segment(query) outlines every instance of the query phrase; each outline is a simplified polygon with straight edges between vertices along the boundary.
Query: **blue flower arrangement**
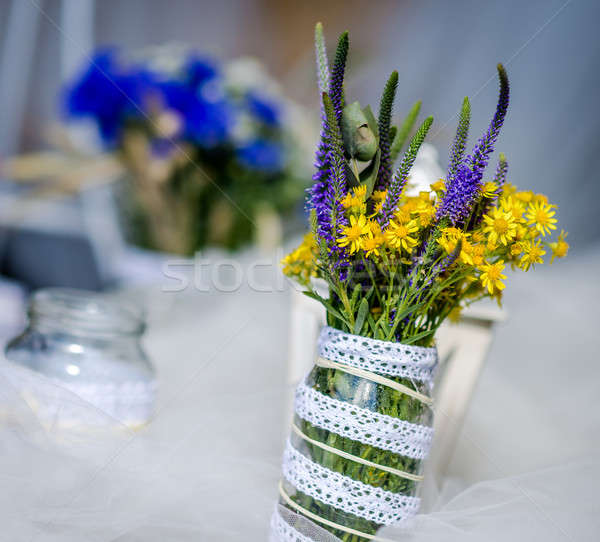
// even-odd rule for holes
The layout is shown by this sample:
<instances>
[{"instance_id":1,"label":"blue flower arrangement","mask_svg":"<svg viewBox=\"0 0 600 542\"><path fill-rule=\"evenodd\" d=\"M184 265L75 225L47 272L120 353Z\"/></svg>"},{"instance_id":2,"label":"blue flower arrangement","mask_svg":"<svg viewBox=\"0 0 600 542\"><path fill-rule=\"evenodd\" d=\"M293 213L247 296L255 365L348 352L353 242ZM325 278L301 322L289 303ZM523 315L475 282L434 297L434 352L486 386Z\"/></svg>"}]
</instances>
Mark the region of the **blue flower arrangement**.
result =
<instances>
[{"instance_id":1,"label":"blue flower arrangement","mask_svg":"<svg viewBox=\"0 0 600 542\"><path fill-rule=\"evenodd\" d=\"M188 51L169 55L169 62L157 63L152 55L125 61L114 48L96 51L87 67L65 90L63 100L64 113L69 120L92 119L97 126L103 148L118 153L128 173L123 189L127 197L123 198L128 234L133 242L144 247L189 255L209 244L235 250L253 239L256 214L266 209L280 216L291 212L301 200L306 184L302 174L297 173L298 132L288 117L290 102L267 90L273 81L264 81L266 75L252 64L254 84L241 84L228 78L226 66Z\"/></svg>"}]
</instances>

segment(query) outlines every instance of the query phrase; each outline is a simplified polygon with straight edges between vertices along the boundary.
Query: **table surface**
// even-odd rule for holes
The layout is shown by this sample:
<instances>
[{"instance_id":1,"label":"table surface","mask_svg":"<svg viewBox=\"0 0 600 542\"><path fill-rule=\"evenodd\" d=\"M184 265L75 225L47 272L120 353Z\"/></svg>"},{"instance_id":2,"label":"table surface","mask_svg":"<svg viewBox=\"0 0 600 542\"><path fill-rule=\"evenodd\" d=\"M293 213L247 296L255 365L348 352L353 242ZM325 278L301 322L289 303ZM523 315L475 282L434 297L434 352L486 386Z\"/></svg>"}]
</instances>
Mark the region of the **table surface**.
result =
<instances>
[{"instance_id":1,"label":"table surface","mask_svg":"<svg viewBox=\"0 0 600 542\"><path fill-rule=\"evenodd\" d=\"M157 284L122 292L148 305L150 326L144 343L157 368L160 388L156 416L149 426L135 432L104 430L84 433L39 427L22 402L3 426L0 442L0 480L3 486L0 518L10 541L256 541L267 540L269 517L273 509L285 432L285 402L291 391L285 385L289 296L272 268L264 267L253 282L278 286L265 293L244 285L237 292L201 292L191 286L181 292L166 292ZM499 326L446 479L437 488L431 480L426 489L437 496L435 507L421 516L409 540L550 540L592 540L600 528L600 509L592 481L599 479L600 414L597 404L600 371L596 354L598 317L600 250L591 250L527 274L510 276L505 302L510 318ZM4 378L0 385L5 400L12 392ZM242 259L247 265L256 256L248 253Z\"/></svg>"}]
</instances>

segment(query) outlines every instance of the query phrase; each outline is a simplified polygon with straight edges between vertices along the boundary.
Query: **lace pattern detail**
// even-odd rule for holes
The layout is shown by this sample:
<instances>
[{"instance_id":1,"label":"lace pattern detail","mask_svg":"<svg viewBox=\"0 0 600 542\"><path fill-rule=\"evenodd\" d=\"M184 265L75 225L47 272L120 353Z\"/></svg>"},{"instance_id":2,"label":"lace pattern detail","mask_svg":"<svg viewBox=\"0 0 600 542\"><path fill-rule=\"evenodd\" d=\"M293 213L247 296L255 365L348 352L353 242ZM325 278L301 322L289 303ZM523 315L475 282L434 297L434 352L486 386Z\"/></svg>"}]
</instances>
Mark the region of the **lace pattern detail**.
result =
<instances>
[{"instance_id":1,"label":"lace pattern detail","mask_svg":"<svg viewBox=\"0 0 600 542\"><path fill-rule=\"evenodd\" d=\"M351 514L382 525L392 525L416 513L420 502L418 498L395 493L360 482L324 467L316 463L296 450L288 439L283 459L283 475L288 481L301 492L329 505Z\"/></svg>"},{"instance_id":2,"label":"lace pattern detail","mask_svg":"<svg viewBox=\"0 0 600 542\"><path fill-rule=\"evenodd\" d=\"M395 376L431 383L438 360L437 349L421 347L363 337L346 333L327 326L321 330L318 347L319 355L327 359L380 374Z\"/></svg>"},{"instance_id":3,"label":"lace pattern detail","mask_svg":"<svg viewBox=\"0 0 600 542\"><path fill-rule=\"evenodd\" d=\"M345 437L404 456L416 459L422 459L427 456L433 435L433 428L412 423L390 416L374 412L327 396L313 389L301 382L296 389L295 410L300 417L314 425Z\"/></svg>"}]
</instances>

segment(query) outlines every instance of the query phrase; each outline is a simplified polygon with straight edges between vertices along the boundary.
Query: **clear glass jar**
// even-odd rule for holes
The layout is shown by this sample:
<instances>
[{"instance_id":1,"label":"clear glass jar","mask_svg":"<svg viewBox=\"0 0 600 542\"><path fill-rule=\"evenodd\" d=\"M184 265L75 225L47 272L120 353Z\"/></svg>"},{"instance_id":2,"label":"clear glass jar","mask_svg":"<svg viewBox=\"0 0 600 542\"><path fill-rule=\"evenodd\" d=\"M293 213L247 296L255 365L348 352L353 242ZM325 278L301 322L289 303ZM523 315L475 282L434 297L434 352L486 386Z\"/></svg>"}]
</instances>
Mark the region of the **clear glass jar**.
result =
<instances>
[{"instance_id":1,"label":"clear glass jar","mask_svg":"<svg viewBox=\"0 0 600 542\"><path fill-rule=\"evenodd\" d=\"M28 313L28 325L24 332L10 341L6 348L6 356L10 361L38 372L54 383L69 390L107 416L100 417L106 421L115 420L130 426L145 424L152 416L156 393L155 372L142 347L140 340L145 329L143 314L138 309L97 293L74 290L49 288L38 291L31 298ZM59 422L71 424L84 421L83 408L61 406ZM43 417L43 412L37 414Z\"/></svg>"}]
</instances>

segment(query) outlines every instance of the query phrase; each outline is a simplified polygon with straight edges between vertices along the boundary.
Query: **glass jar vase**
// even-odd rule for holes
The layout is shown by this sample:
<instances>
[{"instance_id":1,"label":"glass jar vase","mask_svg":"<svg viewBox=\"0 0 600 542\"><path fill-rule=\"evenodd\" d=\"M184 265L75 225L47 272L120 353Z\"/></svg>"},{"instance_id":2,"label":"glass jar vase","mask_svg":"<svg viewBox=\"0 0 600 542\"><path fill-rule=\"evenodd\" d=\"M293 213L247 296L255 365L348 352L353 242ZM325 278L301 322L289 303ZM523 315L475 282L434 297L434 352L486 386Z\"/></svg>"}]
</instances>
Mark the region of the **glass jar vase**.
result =
<instances>
[{"instance_id":1,"label":"glass jar vase","mask_svg":"<svg viewBox=\"0 0 600 542\"><path fill-rule=\"evenodd\" d=\"M86 406L99 410L102 416L92 417L105 423L121 423L133 428L146 423L152 416L156 393L155 372L140 342L145 326L143 315L138 309L101 294L75 290L50 288L38 291L32 296L28 311L28 324L25 331L10 341L6 348L6 357L12 362L37 372L47 378L49 382L77 395L82 402L62 401L62 405L53 405L35 398L29 403L38 407L37 415L41 418L52 416L54 423L73 425L85 422L91 418L86 415Z\"/></svg>"},{"instance_id":2,"label":"glass jar vase","mask_svg":"<svg viewBox=\"0 0 600 542\"><path fill-rule=\"evenodd\" d=\"M347 542L367 542L374 539L381 526L396 525L418 513L420 503L419 490L423 476L423 463L428 455L433 434L432 385L438 358L436 349L396 343L354 335L327 326L321 330L314 367L297 387L291 433L284 451L278 505L272 521L273 541L303 539L316 526L328 532L336 540ZM313 522L304 529L302 522Z\"/></svg>"}]
</instances>

